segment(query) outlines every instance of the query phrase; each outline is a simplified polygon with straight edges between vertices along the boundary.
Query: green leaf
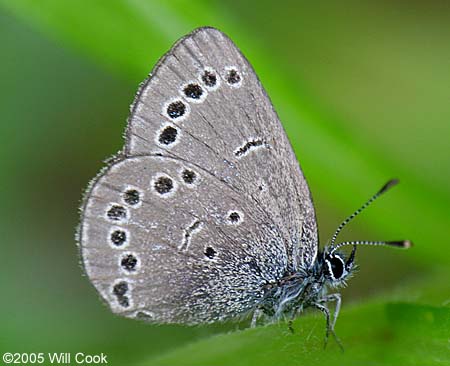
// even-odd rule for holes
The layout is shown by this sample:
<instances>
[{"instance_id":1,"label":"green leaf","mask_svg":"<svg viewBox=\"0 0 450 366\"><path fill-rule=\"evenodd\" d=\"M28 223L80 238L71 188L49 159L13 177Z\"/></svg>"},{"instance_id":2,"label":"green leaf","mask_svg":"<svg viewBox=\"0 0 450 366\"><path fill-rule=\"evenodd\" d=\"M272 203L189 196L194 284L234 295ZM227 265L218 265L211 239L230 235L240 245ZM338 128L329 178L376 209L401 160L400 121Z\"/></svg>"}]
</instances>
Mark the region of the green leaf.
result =
<instances>
[{"instance_id":1,"label":"green leaf","mask_svg":"<svg viewBox=\"0 0 450 366\"><path fill-rule=\"evenodd\" d=\"M448 335L450 331L450 309L446 308L403 303L370 303L345 310L339 320L338 332L346 349L342 352L331 337L325 350L324 348L324 320L316 315L305 316L294 323L295 333L291 335L285 323L214 336L181 348L164 356L141 363L144 365L249 365L253 364L262 365L323 365L327 364L346 365L368 364L375 365L450 365L448 342Z\"/></svg>"},{"instance_id":2,"label":"green leaf","mask_svg":"<svg viewBox=\"0 0 450 366\"><path fill-rule=\"evenodd\" d=\"M214 336L180 348L163 356L145 361L142 365L257 365L362 365L429 365L450 365L450 355L448 341L450 330L450 307L427 305L417 302L397 302L396 298L409 298L413 292L416 300L423 300L426 304L441 297L437 290L444 290L448 286L436 285L428 279L410 288L405 288L389 299L373 300L362 304L345 307L341 312L335 329L345 347L343 353L331 336L324 350L325 321L319 312L305 314L294 321L294 334L290 334L286 322ZM426 288L436 291L433 297Z\"/></svg>"}]
</instances>

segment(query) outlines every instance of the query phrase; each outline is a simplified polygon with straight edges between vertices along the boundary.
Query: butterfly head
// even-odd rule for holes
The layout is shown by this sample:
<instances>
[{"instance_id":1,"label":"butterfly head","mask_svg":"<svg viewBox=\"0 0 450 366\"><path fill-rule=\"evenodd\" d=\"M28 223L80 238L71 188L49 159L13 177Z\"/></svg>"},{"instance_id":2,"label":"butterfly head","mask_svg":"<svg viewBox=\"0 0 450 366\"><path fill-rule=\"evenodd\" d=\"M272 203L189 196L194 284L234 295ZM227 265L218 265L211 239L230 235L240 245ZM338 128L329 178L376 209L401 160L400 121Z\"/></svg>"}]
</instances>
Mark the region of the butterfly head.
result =
<instances>
[{"instance_id":1,"label":"butterfly head","mask_svg":"<svg viewBox=\"0 0 450 366\"><path fill-rule=\"evenodd\" d=\"M326 250L323 255L323 264L322 271L327 281L331 286L336 287L345 284L345 280L350 276L354 268L354 262L356 250L356 246L354 246L352 251L348 258L342 253L331 250L328 251Z\"/></svg>"},{"instance_id":2,"label":"butterfly head","mask_svg":"<svg viewBox=\"0 0 450 366\"><path fill-rule=\"evenodd\" d=\"M347 224L373 202L390 188L397 184L398 180L394 179L389 181L374 195L363 205L339 225L332 237L330 246L326 248L322 254L320 273L323 274L328 284L334 287L345 284L345 280L348 279L354 269L354 264L357 245L368 245L387 246L403 248L408 248L412 246L412 242L408 240L394 241L349 241L337 243L336 242L338 235ZM351 245L353 248L347 259L344 254L338 251L339 248Z\"/></svg>"}]
</instances>

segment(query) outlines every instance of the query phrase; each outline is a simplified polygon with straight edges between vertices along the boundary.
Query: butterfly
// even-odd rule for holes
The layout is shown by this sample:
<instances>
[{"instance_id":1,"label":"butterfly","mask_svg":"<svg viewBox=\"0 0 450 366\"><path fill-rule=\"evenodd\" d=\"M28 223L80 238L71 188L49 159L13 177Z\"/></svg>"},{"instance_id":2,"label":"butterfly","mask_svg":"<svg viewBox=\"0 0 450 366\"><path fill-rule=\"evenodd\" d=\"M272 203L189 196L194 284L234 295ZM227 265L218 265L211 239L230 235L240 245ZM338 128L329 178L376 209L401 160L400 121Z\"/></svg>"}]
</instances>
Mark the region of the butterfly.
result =
<instances>
[{"instance_id":1,"label":"butterfly","mask_svg":"<svg viewBox=\"0 0 450 366\"><path fill-rule=\"evenodd\" d=\"M374 242L360 241L336 243L337 235L346 224L397 181L392 179L366 203L339 226L329 245L320 251L315 211L309 188L289 141L270 100L251 65L228 37L217 29L203 26L177 42L158 63L150 76L139 88L128 119L123 150L115 156L90 184L84 197L78 238L82 261L89 279L114 313L158 323L202 324L251 317L253 326L260 320L292 319L307 307L317 308L325 314L328 334L333 334L342 299L336 290L352 275L357 245L364 244L410 247L411 241ZM338 250L347 244L353 248L348 257ZM333 317L327 305L332 302L336 303Z\"/></svg>"}]
</instances>

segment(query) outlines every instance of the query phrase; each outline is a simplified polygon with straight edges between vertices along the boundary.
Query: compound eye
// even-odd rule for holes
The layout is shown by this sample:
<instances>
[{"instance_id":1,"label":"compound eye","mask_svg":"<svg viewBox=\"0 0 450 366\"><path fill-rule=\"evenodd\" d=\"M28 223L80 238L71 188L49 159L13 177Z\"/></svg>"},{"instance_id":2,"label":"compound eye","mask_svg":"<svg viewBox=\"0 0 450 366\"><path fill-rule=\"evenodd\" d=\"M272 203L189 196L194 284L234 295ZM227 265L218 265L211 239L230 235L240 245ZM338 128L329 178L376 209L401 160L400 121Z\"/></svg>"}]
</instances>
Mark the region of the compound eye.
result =
<instances>
[{"instance_id":1,"label":"compound eye","mask_svg":"<svg viewBox=\"0 0 450 366\"><path fill-rule=\"evenodd\" d=\"M344 272L344 262L342 258L337 255L333 255L335 256L329 257L326 260L330 274L334 280L338 280L343 276Z\"/></svg>"}]
</instances>

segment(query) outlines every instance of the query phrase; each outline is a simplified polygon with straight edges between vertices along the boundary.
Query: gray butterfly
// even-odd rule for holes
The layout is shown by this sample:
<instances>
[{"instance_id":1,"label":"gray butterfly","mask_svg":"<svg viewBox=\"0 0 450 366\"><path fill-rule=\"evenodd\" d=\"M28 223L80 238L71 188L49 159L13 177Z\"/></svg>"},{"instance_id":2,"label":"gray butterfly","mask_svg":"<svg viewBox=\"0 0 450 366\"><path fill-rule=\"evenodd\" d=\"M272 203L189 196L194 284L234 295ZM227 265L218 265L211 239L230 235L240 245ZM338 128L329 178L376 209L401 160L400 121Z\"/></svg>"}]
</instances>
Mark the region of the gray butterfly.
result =
<instances>
[{"instance_id":1,"label":"gray butterfly","mask_svg":"<svg viewBox=\"0 0 450 366\"><path fill-rule=\"evenodd\" d=\"M317 225L310 191L286 135L269 99L251 65L227 36L214 28L200 28L178 41L156 66L151 75L141 86L134 101L126 132L124 149L91 183L85 196L79 233L82 261L89 279L114 312L132 318L143 318L152 322L193 324L217 322L253 314L252 325L261 317L267 319L292 318L306 307L315 307L323 311L327 319L327 333L332 332L340 306L339 293L328 294L328 289L342 285L352 271L357 244L375 244L408 247L409 241L383 242L348 242L335 244L336 237L345 224L396 182L391 181L360 209L341 224L328 247L319 253ZM353 251L347 259L335 250L344 245L353 245ZM332 321L326 304L335 300L336 306Z\"/></svg>"}]
</instances>

